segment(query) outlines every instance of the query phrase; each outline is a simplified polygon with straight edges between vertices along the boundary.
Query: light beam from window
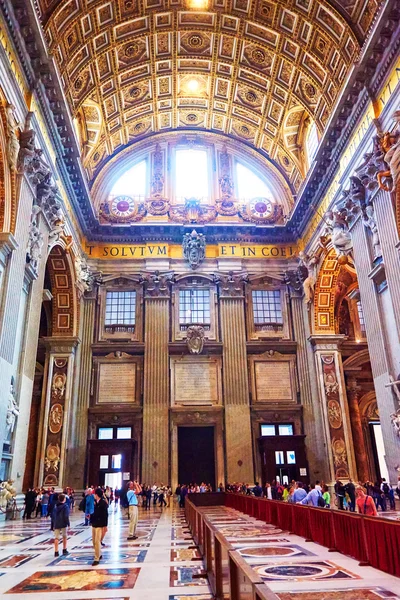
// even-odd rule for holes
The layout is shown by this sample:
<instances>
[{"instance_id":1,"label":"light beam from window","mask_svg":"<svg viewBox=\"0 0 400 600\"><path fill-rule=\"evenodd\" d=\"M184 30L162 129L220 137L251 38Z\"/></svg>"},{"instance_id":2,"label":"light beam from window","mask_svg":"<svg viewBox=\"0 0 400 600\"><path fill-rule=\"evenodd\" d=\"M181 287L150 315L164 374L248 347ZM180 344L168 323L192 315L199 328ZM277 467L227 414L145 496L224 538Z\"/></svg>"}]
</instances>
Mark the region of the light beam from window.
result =
<instances>
[{"instance_id":1,"label":"light beam from window","mask_svg":"<svg viewBox=\"0 0 400 600\"><path fill-rule=\"evenodd\" d=\"M147 162L143 160L127 170L121 175L112 188L110 195L114 197L125 195L132 197L139 196L146 196Z\"/></svg>"},{"instance_id":2,"label":"light beam from window","mask_svg":"<svg viewBox=\"0 0 400 600\"><path fill-rule=\"evenodd\" d=\"M236 165L236 171L238 187L238 198L251 200L250 199L258 197L263 197L273 199L273 195L265 182L249 168L238 162Z\"/></svg>"}]
</instances>

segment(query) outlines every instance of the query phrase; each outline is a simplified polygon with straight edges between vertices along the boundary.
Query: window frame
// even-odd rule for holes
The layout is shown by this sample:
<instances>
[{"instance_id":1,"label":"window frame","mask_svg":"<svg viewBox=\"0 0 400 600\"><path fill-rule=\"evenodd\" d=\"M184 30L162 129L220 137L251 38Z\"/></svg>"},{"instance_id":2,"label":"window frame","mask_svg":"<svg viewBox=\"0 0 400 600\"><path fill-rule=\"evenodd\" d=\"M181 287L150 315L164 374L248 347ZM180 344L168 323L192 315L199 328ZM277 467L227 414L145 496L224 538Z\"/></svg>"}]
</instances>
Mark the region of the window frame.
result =
<instances>
[{"instance_id":1,"label":"window frame","mask_svg":"<svg viewBox=\"0 0 400 600\"><path fill-rule=\"evenodd\" d=\"M248 340L258 340L275 338L284 339L290 339L290 330L288 310L287 290L283 285L263 284L258 284L254 282L253 284L246 286L246 313ZM280 291L280 298L282 318L282 323L272 323L258 324L254 322L253 291Z\"/></svg>"},{"instance_id":2,"label":"window frame","mask_svg":"<svg viewBox=\"0 0 400 600\"><path fill-rule=\"evenodd\" d=\"M105 331L107 327L131 327L133 332L136 325L136 309L137 295L136 290L111 290L107 289L106 292L106 298L104 326ZM108 298L110 294L134 294L134 303L133 310L129 310L129 314L133 314L133 322L129 323L118 322L112 323L107 323L107 316ZM123 303L124 310L120 310L120 304L119 302L120 298L117 298L117 315L121 312L125 314L126 311L125 308L127 304Z\"/></svg>"},{"instance_id":3,"label":"window frame","mask_svg":"<svg viewBox=\"0 0 400 600\"><path fill-rule=\"evenodd\" d=\"M260 437L291 437L295 435L295 430L294 423L290 422L279 423L263 422L264 423L260 423ZM286 436L282 434L279 433L279 427L282 426L290 426L292 427L292 431L293 433ZM270 435L262 435L262 427L265 426L274 427L275 431L275 432L274 436Z\"/></svg>"},{"instance_id":4,"label":"window frame","mask_svg":"<svg viewBox=\"0 0 400 600\"><path fill-rule=\"evenodd\" d=\"M101 286L99 290L98 328L98 341L114 341L118 342L125 341L129 342L142 341L143 337L143 291L142 286L135 281L123 278L122 283L116 283L122 278L115 278L116 281L111 280L105 286ZM106 319L106 304L108 292L135 292L136 296L135 313L135 322L133 327L130 327L122 325L114 331L108 331L105 323Z\"/></svg>"},{"instance_id":5,"label":"window frame","mask_svg":"<svg viewBox=\"0 0 400 600\"><path fill-rule=\"evenodd\" d=\"M205 329L205 338L211 340L218 341L217 312L217 292L216 285L204 277L195 276L191 276L177 282L173 289L171 297L173 321L173 341L180 341L186 339L187 333L187 328L191 325L204 325L200 323L181 324L180 319L180 291L191 289L205 290L209 290L210 306L210 318L209 327Z\"/></svg>"},{"instance_id":6,"label":"window frame","mask_svg":"<svg viewBox=\"0 0 400 600\"><path fill-rule=\"evenodd\" d=\"M134 429L133 425L108 425L100 424L102 425L97 425L96 432L96 438L94 439L101 441L111 441L115 440L116 441L130 439L128 440L134 439L133 436ZM117 435L118 429L122 429L120 428L130 428L131 430L131 437L129 438L118 438ZM104 439L99 438L99 433L100 429L112 429L113 431L113 437L111 438L102 438Z\"/></svg>"},{"instance_id":7,"label":"window frame","mask_svg":"<svg viewBox=\"0 0 400 600\"><path fill-rule=\"evenodd\" d=\"M208 197L206 198L201 197L201 204L214 204L217 197L216 180L215 174L213 169L212 158L215 145L211 144L199 143L193 144L193 149L206 152L207 159L207 170L208 192ZM168 177L169 181L169 191L172 205L180 205L184 203L184 198L178 197L176 191L176 182L178 174L177 173L177 151L190 149L190 143L181 143L177 142L171 149L171 161L172 165L171 172L172 176Z\"/></svg>"}]
</instances>

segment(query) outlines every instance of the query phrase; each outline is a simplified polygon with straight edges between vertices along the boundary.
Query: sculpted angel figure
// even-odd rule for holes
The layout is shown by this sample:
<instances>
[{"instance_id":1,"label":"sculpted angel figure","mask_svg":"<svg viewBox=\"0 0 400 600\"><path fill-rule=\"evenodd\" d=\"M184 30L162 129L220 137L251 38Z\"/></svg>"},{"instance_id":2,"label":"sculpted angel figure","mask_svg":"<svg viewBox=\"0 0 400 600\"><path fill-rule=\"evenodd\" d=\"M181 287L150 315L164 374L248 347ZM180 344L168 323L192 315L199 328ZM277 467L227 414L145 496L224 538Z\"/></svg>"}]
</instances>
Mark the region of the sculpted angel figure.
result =
<instances>
[{"instance_id":1,"label":"sculpted angel figure","mask_svg":"<svg viewBox=\"0 0 400 600\"><path fill-rule=\"evenodd\" d=\"M364 225L371 230L372 236L372 242L374 254L374 260L382 256L380 241L378 230L374 214L374 209L372 204L368 204L364 209L363 220Z\"/></svg>"},{"instance_id":2,"label":"sculpted angel figure","mask_svg":"<svg viewBox=\"0 0 400 600\"><path fill-rule=\"evenodd\" d=\"M313 300L316 281L316 273L317 265L320 259L315 254L309 255L302 251L299 252L300 265L306 269L308 274L303 283L303 288L305 296L304 301L307 305Z\"/></svg>"},{"instance_id":3,"label":"sculpted angel figure","mask_svg":"<svg viewBox=\"0 0 400 600\"><path fill-rule=\"evenodd\" d=\"M6 419L6 439L14 430L16 419L19 415L20 411L14 394L14 386L12 381L10 385L10 389L8 397L8 403Z\"/></svg>"},{"instance_id":4,"label":"sculpted angel figure","mask_svg":"<svg viewBox=\"0 0 400 600\"><path fill-rule=\"evenodd\" d=\"M352 250L352 241L350 233L348 230L346 215L346 211L330 211L326 213L327 221L327 225L326 234L330 235L332 244L335 249L338 256L346 256L350 254Z\"/></svg>"},{"instance_id":5,"label":"sculpted angel figure","mask_svg":"<svg viewBox=\"0 0 400 600\"><path fill-rule=\"evenodd\" d=\"M399 175L400 171L400 131L394 131L385 133L381 142L381 146L385 153L384 158L389 167L389 171L380 171L377 175L378 184L380 188L386 191L396 190L398 182L400 181ZM385 183L383 183L383 178L391 177L394 186L390 187ZM400 111L396 111L392 117L397 121L398 125L400 124Z\"/></svg>"}]
</instances>

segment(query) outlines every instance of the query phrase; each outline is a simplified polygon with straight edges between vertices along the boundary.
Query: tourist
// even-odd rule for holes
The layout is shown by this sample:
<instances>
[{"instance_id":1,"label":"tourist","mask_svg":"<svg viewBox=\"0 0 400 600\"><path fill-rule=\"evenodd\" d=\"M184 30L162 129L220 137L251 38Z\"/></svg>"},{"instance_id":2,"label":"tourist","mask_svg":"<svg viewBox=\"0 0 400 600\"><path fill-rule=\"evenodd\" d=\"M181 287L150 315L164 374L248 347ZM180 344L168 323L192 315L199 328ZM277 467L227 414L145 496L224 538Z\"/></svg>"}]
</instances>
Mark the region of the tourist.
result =
<instances>
[{"instance_id":1,"label":"tourist","mask_svg":"<svg viewBox=\"0 0 400 600\"><path fill-rule=\"evenodd\" d=\"M59 557L59 540L61 534L63 543L63 555L68 555L69 553L67 549L67 529L70 525L69 514L69 508L66 502L66 495L62 493L58 495L58 500L51 515L51 528L54 532L54 556Z\"/></svg>"},{"instance_id":2,"label":"tourist","mask_svg":"<svg viewBox=\"0 0 400 600\"><path fill-rule=\"evenodd\" d=\"M362 486L357 486L356 490L356 505L359 513L369 516L377 516L377 509L374 501L372 497L365 494L364 490Z\"/></svg>"},{"instance_id":3,"label":"tourist","mask_svg":"<svg viewBox=\"0 0 400 600\"><path fill-rule=\"evenodd\" d=\"M36 500L36 509L35 516L37 519L40 514L41 516L41 508L42 494L42 490L38 489L37 491Z\"/></svg>"},{"instance_id":4,"label":"tourist","mask_svg":"<svg viewBox=\"0 0 400 600\"><path fill-rule=\"evenodd\" d=\"M351 479L349 479L349 481L345 486L345 491L349 498L349 503L350 511L353 512L355 511L356 496L355 493L355 486Z\"/></svg>"},{"instance_id":5,"label":"tourist","mask_svg":"<svg viewBox=\"0 0 400 600\"><path fill-rule=\"evenodd\" d=\"M36 493L34 489L31 488L30 487L25 495L25 499L24 503L25 505L25 509L23 514L23 518L30 519L35 506L36 498Z\"/></svg>"},{"instance_id":6,"label":"tourist","mask_svg":"<svg viewBox=\"0 0 400 600\"><path fill-rule=\"evenodd\" d=\"M268 499L268 500L272 500L272 488L270 483L268 482L266 482L264 490L264 497Z\"/></svg>"},{"instance_id":7,"label":"tourist","mask_svg":"<svg viewBox=\"0 0 400 600\"><path fill-rule=\"evenodd\" d=\"M326 508L330 508L331 500L331 496L327 485L324 484L322 487L322 496L325 502L325 506Z\"/></svg>"},{"instance_id":8,"label":"tourist","mask_svg":"<svg viewBox=\"0 0 400 600\"><path fill-rule=\"evenodd\" d=\"M145 508L150 510L151 506L152 489L151 486L147 486L145 493L146 501Z\"/></svg>"},{"instance_id":9,"label":"tourist","mask_svg":"<svg viewBox=\"0 0 400 600\"><path fill-rule=\"evenodd\" d=\"M285 483L283 492L282 496L282 500L285 502L288 502L289 496L289 491L287 483L286 485Z\"/></svg>"},{"instance_id":10,"label":"tourist","mask_svg":"<svg viewBox=\"0 0 400 600\"><path fill-rule=\"evenodd\" d=\"M340 510L344 510L345 490L345 488L343 484L340 480L336 480L336 482L334 488L338 503L338 507Z\"/></svg>"},{"instance_id":11,"label":"tourist","mask_svg":"<svg viewBox=\"0 0 400 600\"><path fill-rule=\"evenodd\" d=\"M134 481L129 483L129 488L127 494L128 509L129 519L129 528L127 540L133 540L137 539L136 532L136 528L138 520L138 500L137 496L141 493L142 489L138 482Z\"/></svg>"},{"instance_id":12,"label":"tourist","mask_svg":"<svg viewBox=\"0 0 400 600\"><path fill-rule=\"evenodd\" d=\"M180 497L179 504L180 508L185 508L185 500L188 493L188 489L184 484L183 486L182 484L179 499Z\"/></svg>"},{"instance_id":13,"label":"tourist","mask_svg":"<svg viewBox=\"0 0 400 600\"><path fill-rule=\"evenodd\" d=\"M172 494L172 490L170 486L168 486L166 491L167 503L167 507L170 507L170 505Z\"/></svg>"},{"instance_id":14,"label":"tourist","mask_svg":"<svg viewBox=\"0 0 400 600\"><path fill-rule=\"evenodd\" d=\"M93 489L89 488L86 495L85 506L85 526L88 526L90 522L90 518L94 511L95 503L95 499L93 493Z\"/></svg>"},{"instance_id":15,"label":"tourist","mask_svg":"<svg viewBox=\"0 0 400 600\"><path fill-rule=\"evenodd\" d=\"M322 493L322 487L319 480L316 480L315 487L316 490Z\"/></svg>"},{"instance_id":16,"label":"tourist","mask_svg":"<svg viewBox=\"0 0 400 600\"><path fill-rule=\"evenodd\" d=\"M51 517L52 516L55 505L56 506L58 499L58 495L60 495L56 492L54 487L52 487L50 491L49 501L48 506L48 513Z\"/></svg>"},{"instance_id":17,"label":"tourist","mask_svg":"<svg viewBox=\"0 0 400 600\"><path fill-rule=\"evenodd\" d=\"M256 483L255 481L255 485L253 488L253 493L255 497L262 497L263 493L262 487L260 486L258 480Z\"/></svg>"},{"instance_id":18,"label":"tourist","mask_svg":"<svg viewBox=\"0 0 400 600\"><path fill-rule=\"evenodd\" d=\"M297 482L295 492L294 490L293 496L293 500L291 500L295 503L298 503L305 499L308 493L304 490L302 482Z\"/></svg>"},{"instance_id":19,"label":"tourist","mask_svg":"<svg viewBox=\"0 0 400 600\"><path fill-rule=\"evenodd\" d=\"M218 486L218 487L217 491L220 492L224 492L225 490L224 486L222 482L220 482ZM399 498L400 496L400 489L399 491ZM399 483L400 485L400 482Z\"/></svg>"},{"instance_id":20,"label":"tourist","mask_svg":"<svg viewBox=\"0 0 400 600\"><path fill-rule=\"evenodd\" d=\"M167 504L165 500L165 496L166 488L161 483L161 485L158 491L158 499L159 505L161 508L165 506L166 508Z\"/></svg>"},{"instance_id":21,"label":"tourist","mask_svg":"<svg viewBox=\"0 0 400 600\"><path fill-rule=\"evenodd\" d=\"M94 509L90 516L90 523L92 527L92 539L94 550L94 561L92 562L92 566L98 565L101 558L101 543L103 536L103 529L108 527L108 505L103 496L103 491L101 488L97 488L94 493Z\"/></svg>"},{"instance_id":22,"label":"tourist","mask_svg":"<svg viewBox=\"0 0 400 600\"><path fill-rule=\"evenodd\" d=\"M157 491L158 487L156 483L154 483L152 487L153 497L153 506L156 506L157 501L158 497L158 495Z\"/></svg>"},{"instance_id":23,"label":"tourist","mask_svg":"<svg viewBox=\"0 0 400 600\"><path fill-rule=\"evenodd\" d=\"M42 493L41 512L41 517L44 518L48 516L48 510L49 498L50 496L48 490L45 490L43 494Z\"/></svg>"},{"instance_id":24,"label":"tourist","mask_svg":"<svg viewBox=\"0 0 400 600\"><path fill-rule=\"evenodd\" d=\"M323 496L322 495L320 491L319 491L315 488L315 484L311 484L311 489L304 499L297 503L305 505L310 505L316 507L320 506L319 505L319 498Z\"/></svg>"}]
</instances>

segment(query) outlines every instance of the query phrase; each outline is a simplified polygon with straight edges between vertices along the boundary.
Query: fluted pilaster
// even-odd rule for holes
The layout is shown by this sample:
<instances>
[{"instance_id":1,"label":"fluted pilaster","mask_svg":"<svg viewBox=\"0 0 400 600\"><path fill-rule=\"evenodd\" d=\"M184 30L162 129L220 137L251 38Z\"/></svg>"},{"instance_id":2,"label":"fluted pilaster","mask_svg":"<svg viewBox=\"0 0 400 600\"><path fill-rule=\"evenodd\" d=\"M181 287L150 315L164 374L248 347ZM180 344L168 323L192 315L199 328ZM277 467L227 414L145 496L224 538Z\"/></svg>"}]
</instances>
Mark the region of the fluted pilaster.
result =
<instances>
[{"instance_id":1,"label":"fluted pilaster","mask_svg":"<svg viewBox=\"0 0 400 600\"><path fill-rule=\"evenodd\" d=\"M169 356L168 348L169 336L169 297L152 297L146 296L145 317L145 342L144 375L143 433L142 466L142 481L150 484L154 482L167 484L169 480Z\"/></svg>"},{"instance_id":2,"label":"fluted pilaster","mask_svg":"<svg viewBox=\"0 0 400 600\"><path fill-rule=\"evenodd\" d=\"M297 365L300 388L301 400L303 408L303 420L308 463L311 479L328 480L328 472L327 468L328 460L326 439L321 434L324 430L320 404L318 400L318 387L312 347L309 342L310 330L304 300L299 292L291 291L291 301L295 339L297 343Z\"/></svg>"},{"instance_id":3,"label":"fluted pilaster","mask_svg":"<svg viewBox=\"0 0 400 600\"><path fill-rule=\"evenodd\" d=\"M366 237L367 233L360 219L351 230L354 250L354 256L363 311L371 365L384 442L385 452L385 458L388 468L391 481L395 482L397 478L396 468L399 462L400 450L400 439L395 435L390 416L395 410L395 403L391 389L385 386L390 382L390 366L395 358L390 356L390 349L385 339L385 322L382 315L382 309L374 282L368 275L371 270L368 241ZM397 376L395 371L392 376Z\"/></svg>"},{"instance_id":4,"label":"fluted pilaster","mask_svg":"<svg viewBox=\"0 0 400 600\"><path fill-rule=\"evenodd\" d=\"M225 428L227 471L227 480L231 482L249 482L253 480L253 458L252 451L248 379L245 326L244 299L242 295L237 297L222 296L220 302L221 325L223 346L223 372L225 419Z\"/></svg>"},{"instance_id":5,"label":"fluted pilaster","mask_svg":"<svg viewBox=\"0 0 400 600\"><path fill-rule=\"evenodd\" d=\"M374 204L375 216L378 229L383 258L385 266L386 279L390 293L398 336L400 340L400 279L399 275L400 269L400 260L399 251L397 247L399 240L394 209L391 194L380 189L374 199Z\"/></svg>"},{"instance_id":6,"label":"fluted pilaster","mask_svg":"<svg viewBox=\"0 0 400 600\"><path fill-rule=\"evenodd\" d=\"M365 442L363 432L362 423L359 405L359 389L355 378L349 378L347 382L347 394L350 416L353 439L354 446L356 450L355 455L358 476L358 480L364 482L368 481L370 477L368 465L368 458L365 446Z\"/></svg>"},{"instance_id":7,"label":"fluted pilaster","mask_svg":"<svg viewBox=\"0 0 400 600\"><path fill-rule=\"evenodd\" d=\"M84 486L84 473L86 454L88 423L88 411L90 400L90 390L92 366L92 351L91 347L93 340L96 303L96 292L90 292L81 298L80 343L77 349L76 360L76 370L73 393L71 404L71 423L69 439L69 449L67 459L67 479L72 487L79 489Z\"/></svg>"}]
</instances>

